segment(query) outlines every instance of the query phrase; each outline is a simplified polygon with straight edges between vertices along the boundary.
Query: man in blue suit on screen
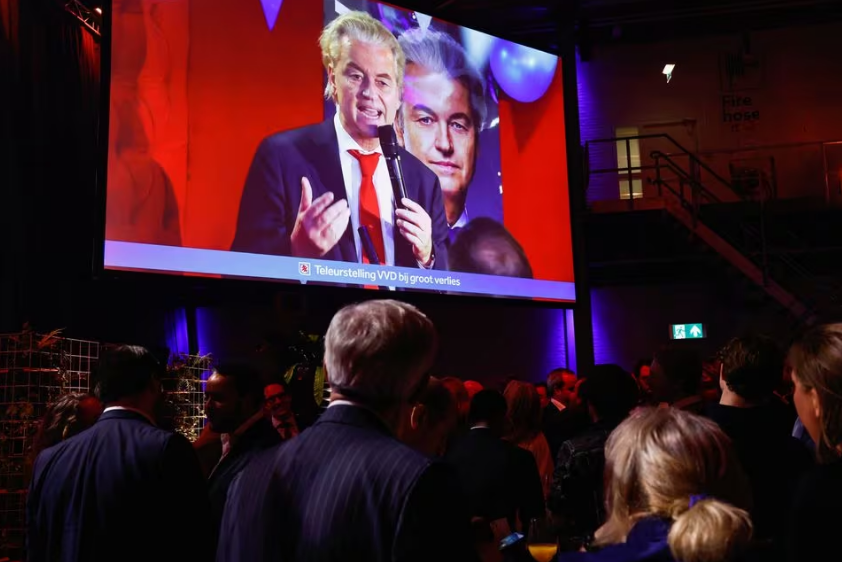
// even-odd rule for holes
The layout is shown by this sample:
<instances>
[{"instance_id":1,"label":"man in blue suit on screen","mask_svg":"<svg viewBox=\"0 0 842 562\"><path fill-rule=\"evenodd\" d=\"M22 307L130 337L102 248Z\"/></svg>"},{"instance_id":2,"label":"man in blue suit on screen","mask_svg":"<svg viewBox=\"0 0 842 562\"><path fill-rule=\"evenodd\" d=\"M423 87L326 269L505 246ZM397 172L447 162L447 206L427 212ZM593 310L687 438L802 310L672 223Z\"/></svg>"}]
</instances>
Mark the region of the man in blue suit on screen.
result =
<instances>
[{"instance_id":1,"label":"man in blue suit on screen","mask_svg":"<svg viewBox=\"0 0 842 562\"><path fill-rule=\"evenodd\" d=\"M331 387L331 404L314 425L288 442L251 462L230 489L221 531L217 562L287 561L306 562L472 562L476 559L466 501L461 500L458 478L453 468L430 458L402 443L415 405L425 392L435 355L437 338L432 322L412 305L392 300L375 300L345 307L334 316L326 333L324 363Z\"/></svg>"},{"instance_id":2,"label":"man in blue suit on screen","mask_svg":"<svg viewBox=\"0 0 842 562\"><path fill-rule=\"evenodd\" d=\"M377 263L364 251L359 228L365 227L380 264L429 269L447 269L446 246L448 230L438 177L413 156L400 148L407 198L396 202L379 140L377 127L392 124L401 101L405 60L397 40L382 24L364 12L349 12L338 17L324 29L319 42L328 79L325 95L337 105L336 117L319 124L271 135L262 141L253 159L242 197L233 251L363 263Z\"/></svg>"}]
</instances>

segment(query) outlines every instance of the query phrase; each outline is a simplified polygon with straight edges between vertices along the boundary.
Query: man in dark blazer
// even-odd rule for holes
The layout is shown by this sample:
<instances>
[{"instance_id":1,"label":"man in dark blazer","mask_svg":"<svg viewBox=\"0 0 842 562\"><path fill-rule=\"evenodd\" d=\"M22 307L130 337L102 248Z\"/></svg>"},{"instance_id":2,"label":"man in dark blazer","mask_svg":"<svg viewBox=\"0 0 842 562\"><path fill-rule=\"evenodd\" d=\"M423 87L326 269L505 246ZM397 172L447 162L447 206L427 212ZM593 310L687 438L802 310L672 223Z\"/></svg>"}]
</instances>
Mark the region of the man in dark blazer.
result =
<instances>
[{"instance_id":1,"label":"man in dark blazer","mask_svg":"<svg viewBox=\"0 0 842 562\"><path fill-rule=\"evenodd\" d=\"M207 380L205 410L211 430L220 435L221 447L208 479L213 529L215 536L221 522L229 487L232 481L258 453L282 442L280 435L263 413L263 387L260 374L248 365L232 363L218 366Z\"/></svg>"},{"instance_id":2,"label":"man in dark blazer","mask_svg":"<svg viewBox=\"0 0 842 562\"><path fill-rule=\"evenodd\" d=\"M260 456L246 467L231 487L220 534L217 562L251 562L285 560L300 562L343 562L362 559L367 562L454 561L474 560L467 510L460 499L459 483L450 468L427 457L398 440L409 419L412 407L425 388L438 340L431 322L413 306L392 300L374 300L344 308L335 315L325 337L325 363L332 390L330 407L311 428L287 443Z\"/></svg>"},{"instance_id":3,"label":"man in dark blazer","mask_svg":"<svg viewBox=\"0 0 842 562\"><path fill-rule=\"evenodd\" d=\"M27 560L31 562L182 561L206 561L212 558L211 530L206 485L193 449L185 437L156 428L153 418L156 403L160 397L159 364L147 350L133 346L122 346L108 353L101 362L99 394L106 407L103 414L92 428L41 453L36 460L27 504Z\"/></svg>"},{"instance_id":4,"label":"man in dark blazer","mask_svg":"<svg viewBox=\"0 0 842 562\"><path fill-rule=\"evenodd\" d=\"M322 123L271 135L262 141L254 157L244 187L232 251L289 256L360 263L374 260L365 254L359 228L367 228L380 264L429 269L447 269L446 243L449 234L438 176L408 152L399 147L408 198L395 202L388 170L378 137L378 127L393 124L399 106L403 87L404 57L395 37L379 22L364 12L349 12L326 26L320 41L328 78L327 97L336 103L337 116Z\"/></svg>"},{"instance_id":5,"label":"man in dark blazer","mask_svg":"<svg viewBox=\"0 0 842 562\"><path fill-rule=\"evenodd\" d=\"M543 490L535 459L532 453L502 439L505 424L507 407L505 399L499 392L492 390L482 390L472 398L469 420L471 428L446 455L446 461L455 466L460 476L461 485L468 498L472 517L479 517L490 523L504 519L508 522L511 533L515 531L519 521L521 530L528 530L530 519L543 517L545 512Z\"/></svg>"}]
</instances>

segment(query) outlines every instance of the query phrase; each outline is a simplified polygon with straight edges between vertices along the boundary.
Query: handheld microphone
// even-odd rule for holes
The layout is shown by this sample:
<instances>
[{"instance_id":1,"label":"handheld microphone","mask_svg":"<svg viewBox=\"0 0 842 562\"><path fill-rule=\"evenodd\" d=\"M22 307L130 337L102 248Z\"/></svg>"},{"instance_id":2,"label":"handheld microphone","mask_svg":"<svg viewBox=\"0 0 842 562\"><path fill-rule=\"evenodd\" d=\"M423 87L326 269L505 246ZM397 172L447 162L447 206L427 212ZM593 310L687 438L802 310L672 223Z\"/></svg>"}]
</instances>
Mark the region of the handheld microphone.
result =
<instances>
[{"instance_id":1,"label":"handheld microphone","mask_svg":"<svg viewBox=\"0 0 842 562\"><path fill-rule=\"evenodd\" d=\"M381 265L381 262L374 246L369 232L366 226L361 225L358 229L362 246L362 249L370 264L377 265Z\"/></svg>"},{"instance_id":2,"label":"handheld microphone","mask_svg":"<svg viewBox=\"0 0 842 562\"><path fill-rule=\"evenodd\" d=\"M396 209L403 206L401 202L403 198L407 198L407 193L402 170L401 162L396 134L392 125L383 125L378 128L378 134L381 146L387 165L392 185Z\"/></svg>"}]
</instances>

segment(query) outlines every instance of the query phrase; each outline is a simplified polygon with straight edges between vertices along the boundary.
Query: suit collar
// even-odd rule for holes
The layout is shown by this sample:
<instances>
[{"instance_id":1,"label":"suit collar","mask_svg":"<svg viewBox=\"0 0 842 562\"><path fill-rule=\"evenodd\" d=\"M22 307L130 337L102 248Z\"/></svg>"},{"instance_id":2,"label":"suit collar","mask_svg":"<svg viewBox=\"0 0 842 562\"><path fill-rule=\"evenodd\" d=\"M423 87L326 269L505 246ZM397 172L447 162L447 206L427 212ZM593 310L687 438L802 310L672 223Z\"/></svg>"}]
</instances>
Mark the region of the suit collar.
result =
<instances>
[{"instance_id":1,"label":"suit collar","mask_svg":"<svg viewBox=\"0 0 842 562\"><path fill-rule=\"evenodd\" d=\"M320 417L316 424L319 425L325 423L336 423L374 430L388 435L393 436L393 432L377 414L361 405L354 404L350 403L332 404Z\"/></svg>"}]
</instances>

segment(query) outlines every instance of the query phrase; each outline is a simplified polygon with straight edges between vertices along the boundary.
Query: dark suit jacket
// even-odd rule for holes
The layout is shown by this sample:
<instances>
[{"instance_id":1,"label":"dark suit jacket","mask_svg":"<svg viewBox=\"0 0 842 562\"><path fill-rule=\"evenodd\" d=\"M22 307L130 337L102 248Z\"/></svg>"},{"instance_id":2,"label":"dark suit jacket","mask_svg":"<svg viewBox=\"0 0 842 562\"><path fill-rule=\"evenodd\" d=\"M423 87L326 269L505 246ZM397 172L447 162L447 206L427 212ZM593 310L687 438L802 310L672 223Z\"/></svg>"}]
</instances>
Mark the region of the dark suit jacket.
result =
<instances>
[{"instance_id":1,"label":"dark suit jacket","mask_svg":"<svg viewBox=\"0 0 842 562\"><path fill-rule=\"evenodd\" d=\"M568 407L560 411L554 404L550 403L544 409L542 422L544 435L547 439L553 459L557 459L561 447L563 443L576 437L590 426L590 420L586 411L573 407Z\"/></svg>"},{"instance_id":2,"label":"dark suit jacket","mask_svg":"<svg viewBox=\"0 0 842 562\"><path fill-rule=\"evenodd\" d=\"M544 517L545 509L542 486L534 456L529 452L496 436L489 429L477 428L469 431L447 454L446 460L458 470L463 491L468 495L471 516L485 518L491 521L504 518L508 519L513 531L517 515L524 529L528 529L530 519Z\"/></svg>"},{"instance_id":3,"label":"dark suit jacket","mask_svg":"<svg viewBox=\"0 0 842 562\"><path fill-rule=\"evenodd\" d=\"M217 464L210 474L208 482L212 516L214 525L213 529L215 537L221 523L229 488L233 480L248 464L258 453L281 443L282 441L278 432L269 420L262 418L239 436L229 452L222 461Z\"/></svg>"},{"instance_id":4,"label":"dark suit jacket","mask_svg":"<svg viewBox=\"0 0 842 562\"><path fill-rule=\"evenodd\" d=\"M311 184L314 200L328 191L335 193L335 200L347 199L338 151L338 144L333 119L319 124L274 134L264 139L259 146L252 162L246 181L240 205L236 234L231 251L290 256L290 236L295 223L301 197L301 179L306 176ZM400 149L402 165L408 197L423 207L431 217L435 262L434 269L446 270L448 230L439 180L435 174L407 151ZM357 254L351 223L336 245L320 259L357 263ZM410 244L395 230L395 265L418 268Z\"/></svg>"},{"instance_id":5,"label":"dark suit jacket","mask_svg":"<svg viewBox=\"0 0 842 562\"><path fill-rule=\"evenodd\" d=\"M27 505L28 537L27 535L28 562L92 562L205 561L212 558L207 488L191 445L183 436L160 430L136 412L118 410L105 412L92 428L41 453L36 460Z\"/></svg>"},{"instance_id":6,"label":"dark suit jacket","mask_svg":"<svg viewBox=\"0 0 842 562\"><path fill-rule=\"evenodd\" d=\"M473 560L467 511L459 500L458 481L448 466L435 462L396 440L382 421L368 410L353 405L334 405L329 408L313 426L295 438L253 460L232 483L223 520L217 557L217 562L254 562L282 560L292 562L345 562L352 560L371 562L400 561L435 562Z\"/></svg>"}]
</instances>

